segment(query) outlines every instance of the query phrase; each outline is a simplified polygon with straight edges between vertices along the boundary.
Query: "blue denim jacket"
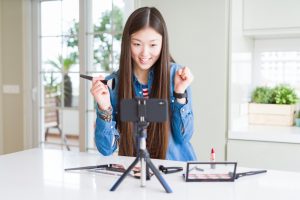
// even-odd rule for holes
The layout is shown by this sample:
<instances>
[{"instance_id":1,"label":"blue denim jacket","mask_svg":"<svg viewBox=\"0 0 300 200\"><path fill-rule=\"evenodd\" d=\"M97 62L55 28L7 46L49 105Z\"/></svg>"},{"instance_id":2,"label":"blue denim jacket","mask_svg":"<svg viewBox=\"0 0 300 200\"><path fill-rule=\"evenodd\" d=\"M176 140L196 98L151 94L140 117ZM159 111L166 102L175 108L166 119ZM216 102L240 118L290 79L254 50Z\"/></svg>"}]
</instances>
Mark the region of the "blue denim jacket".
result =
<instances>
[{"instance_id":1,"label":"blue denim jacket","mask_svg":"<svg viewBox=\"0 0 300 200\"><path fill-rule=\"evenodd\" d=\"M166 160L189 161L196 160L196 156L192 146L190 140L194 131L194 124L193 126L194 119L192 109L192 103L191 92L190 88L187 88L187 104L182 104L178 103L173 95L174 85L174 76L176 71L182 66L177 65L179 64L171 63L170 80L170 107L172 115L170 121L171 121L171 125L168 148L166 156ZM115 77L115 83L116 87L112 90L110 88L110 94L111 102L113 109L113 118L111 122L106 122L99 117L99 111L97 105L97 114L95 134L95 142L98 150L101 154L106 155L111 155L117 148L117 142L120 136L120 134L116 128L116 122L118 94L118 72L115 72L105 78L108 80ZM133 81L134 85L135 93L138 98L143 96L142 90L142 86L134 76ZM148 76L148 90L151 94L151 87L153 80L154 73L151 69Z\"/></svg>"}]
</instances>

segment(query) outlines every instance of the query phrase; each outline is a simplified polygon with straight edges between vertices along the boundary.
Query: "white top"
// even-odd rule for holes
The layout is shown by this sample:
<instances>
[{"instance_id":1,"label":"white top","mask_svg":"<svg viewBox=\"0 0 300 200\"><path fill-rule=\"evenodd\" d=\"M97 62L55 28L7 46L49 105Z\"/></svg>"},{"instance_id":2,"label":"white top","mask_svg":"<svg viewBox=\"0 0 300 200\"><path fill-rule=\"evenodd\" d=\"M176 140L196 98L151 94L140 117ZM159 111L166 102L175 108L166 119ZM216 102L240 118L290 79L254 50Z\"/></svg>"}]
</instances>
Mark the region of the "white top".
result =
<instances>
[{"instance_id":1,"label":"white top","mask_svg":"<svg viewBox=\"0 0 300 200\"><path fill-rule=\"evenodd\" d=\"M64 168L112 163L122 163L128 166L132 162L134 158L113 156L107 157L103 157L98 154L71 152L56 150L33 149L16 153L0 156L0 199L21 200L27 199L34 200L50 199L53 200L70 200L85 199L90 200L111 199L116 200L121 199L140 200L147 199L151 200L162 199L178 199L182 200L195 199L214 199L218 200L235 199L239 200L268 199L276 200L279 199L299 199L300 189L300 173L268 170L268 173L245 177L241 177L234 182L213 183L203 182L185 182L181 173L163 175L174 193L167 194L159 182L154 176L146 183L146 187L140 187L140 181L132 177L127 177L113 193L110 189L119 177L105 174L96 174L89 172L65 172ZM180 162L157 160L152 160L155 165L163 164L166 166L185 166L185 163ZM240 171L250 170L245 168L239 168Z\"/></svg>"}]
</instances>

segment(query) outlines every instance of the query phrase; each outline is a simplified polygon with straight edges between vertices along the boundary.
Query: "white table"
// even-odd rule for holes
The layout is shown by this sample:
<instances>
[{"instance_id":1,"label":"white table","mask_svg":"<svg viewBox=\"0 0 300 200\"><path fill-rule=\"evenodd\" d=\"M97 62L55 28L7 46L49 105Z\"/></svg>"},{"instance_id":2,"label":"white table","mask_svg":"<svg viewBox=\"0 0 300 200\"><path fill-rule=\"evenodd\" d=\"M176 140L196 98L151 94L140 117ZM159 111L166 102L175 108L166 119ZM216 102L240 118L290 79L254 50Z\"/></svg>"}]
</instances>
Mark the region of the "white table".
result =
<instances>
[{"instance_id":1,"label":"white table","mask_svg":"<svg viewBox=\"0 0 300 200\"><path fill-rule=\"evenodd\" d=\"M238 179L234 182L202 183L183 182L182 173L162 175L174 192L170 194L166 193L164 189L156 178L152 177L145 188L140 187L140 181L128 176L114 192L109 191L112 186L119 177L103 174L98 174L86 172L65 172L63 168L82 166L112 163L123 163L128 165L132 162L133 158L113 156L109 157L104 157L97 154L71 152L56 150L32 149L26 151L0 156L0 199L7 200L23 199L38 200L46 199L57 200L74 200L79 199L94 200L106 199L121 200L140 200L147 199L151 200L164 199L178 199L182 200L195 199L214 199L218 200L235 199L241 200L268 199L274 200L283 199L299 199L300 193L300 173L268 170L267 174L261 174ZM153 160L156 166L163 164L166 166L185 166L185 163L159 160ZM247 170L239 167L240 171Z\"/></svg>"}]
</instances>

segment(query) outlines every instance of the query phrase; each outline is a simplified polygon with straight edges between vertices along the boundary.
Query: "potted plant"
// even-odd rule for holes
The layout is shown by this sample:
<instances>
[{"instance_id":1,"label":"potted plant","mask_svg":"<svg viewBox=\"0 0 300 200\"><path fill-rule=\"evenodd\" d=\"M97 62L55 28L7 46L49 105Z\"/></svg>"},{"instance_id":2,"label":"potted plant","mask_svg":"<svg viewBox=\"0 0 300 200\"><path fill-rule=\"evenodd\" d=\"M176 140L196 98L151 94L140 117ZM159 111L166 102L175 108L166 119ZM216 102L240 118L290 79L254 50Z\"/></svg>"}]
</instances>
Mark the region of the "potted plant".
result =
<instances>
[{"instance_id":1,"label":"potted plant","mask_svg":"<svg viewBox=\"0 0 300 200\"><path fill-rule=\"evenodd\" d=\"M249 103L249 114L248 118L249 120L249 124L268 125L273 125L292 126L294 121L294 117L296 108L296 104L298 100L298 98L294 90L290 86L286 85L279 85L273 88L267 87L256 87L253 92L251 98L251 103Z\"/></svg>"},{"instance_id":2,"label":"potted plant","mask_svg":"<svg viewBox=\"0 0 300 200\"><path fill-rule=\"evenodd\" d=\"M76 57L74 54L70 54L68 57L64 58L60 55L58 56L57 60L49 60L45 63L52 65L55 68L62 71L63 73L63 83L64 93L63 91L64 97L64 107L72 107L72 84L71 79L69 75L69 72L72 66L76 64Z\"/></svg>"},{"instance_id":3,"label":"potted plant","mask_svg":"<svg viewBox=\"0 0 300 200\"><path fill-rule=\"evenodd\" d=\"M295 124L297 127L300 127L300 110L299 110L296 115Z\"/></svg>"}]
</instances>

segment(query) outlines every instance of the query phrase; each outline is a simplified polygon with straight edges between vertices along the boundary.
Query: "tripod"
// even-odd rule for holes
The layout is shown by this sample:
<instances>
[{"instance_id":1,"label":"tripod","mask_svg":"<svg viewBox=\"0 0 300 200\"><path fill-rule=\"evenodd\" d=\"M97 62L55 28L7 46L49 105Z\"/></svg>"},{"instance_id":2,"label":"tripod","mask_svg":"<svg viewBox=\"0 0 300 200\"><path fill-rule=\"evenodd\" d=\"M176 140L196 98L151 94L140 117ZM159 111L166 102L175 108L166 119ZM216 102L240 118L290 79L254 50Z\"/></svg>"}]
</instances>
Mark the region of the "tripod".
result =
<instances>
[{"instance_id":1,"label":"tripod","mask_svg":"<svg viewBox=\"0 0 300 200\"><path fill-rule=\"evenodd\" d=\"M147 130L148 122L145 121L146 117L146 113L147 109L146 104L147 100L142 98L138 98L140 99L136 99L138 104L137 105L137 112L134 114L138 114L138 121L136 122L137 132L137 155L135 159L132 163L128 168L111 188L110 191L115 191L120 184L135 166L138 162L139 161L140 161L141 169L141 178L140 176L141 183L141 187L145 187L146 185L146 180L147 172L150 168L162 185L167 193L172 193L171 189L167 183L163 178L159 172L151 161L149 154L146 147ZM121 104L121 112L122 110L122 102ZM121 117L122 119L122 115L121 113Z\"/></svg>"}]
</instances>

